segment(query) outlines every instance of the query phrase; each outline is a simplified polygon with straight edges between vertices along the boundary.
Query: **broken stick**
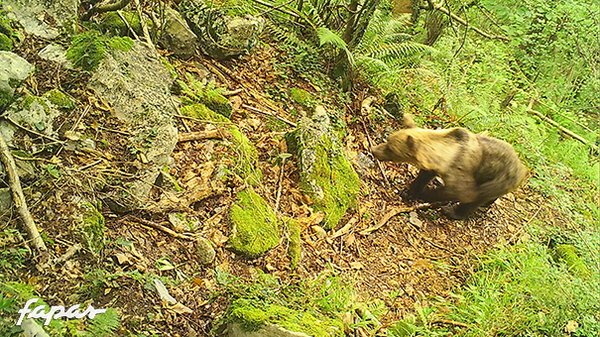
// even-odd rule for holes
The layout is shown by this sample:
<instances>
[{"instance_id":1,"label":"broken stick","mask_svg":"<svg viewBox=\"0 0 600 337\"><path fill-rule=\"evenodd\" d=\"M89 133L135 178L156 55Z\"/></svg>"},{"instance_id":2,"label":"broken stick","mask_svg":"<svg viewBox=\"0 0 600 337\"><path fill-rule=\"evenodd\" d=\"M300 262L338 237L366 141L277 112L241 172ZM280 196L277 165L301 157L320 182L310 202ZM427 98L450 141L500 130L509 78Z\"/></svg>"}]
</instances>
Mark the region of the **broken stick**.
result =
<instances>
[{"instance_id":1,"label":"broken stick","mask_svg":"<svg viewBox=\"0 0 600 337\"><path fill-rule=\"evenodd\" d=\"M0 136L0 158L6 170L9 180L9 186L11 190L13 198L13 201L18 210L25 228L34 246L38 252L46 252L47 249L28 209L21 186L19 177L16 171L16 165L7 144L2 136Z\"/></svg>"},{"instance_id":2,"label":"broken stick","mask_svg":"<svg viewBox=\"0 0 600 337\"><path fill-rule=\"evenodd\" d=\"M374 231L378 230L386 224L390 219L398 214L410 212L416 210L426 209L431 207L431 203L425 203L410 207L395 207L390 211L374 226L368 228L360 232L361 235L367 235Z\"/></svg>"},{"instance_id":3,"label":"broken stick","mask_svg":"<svg viewBox=\"0 0 600 337\"><path fill-rule=\"evenodd\" d=\"M222 137L219 132L219 131L215 129L215 130L196 132L181 133L178 138L178 142L185 142L197 140L212 139L221 139Z\"/></svg>"}]
</instances>

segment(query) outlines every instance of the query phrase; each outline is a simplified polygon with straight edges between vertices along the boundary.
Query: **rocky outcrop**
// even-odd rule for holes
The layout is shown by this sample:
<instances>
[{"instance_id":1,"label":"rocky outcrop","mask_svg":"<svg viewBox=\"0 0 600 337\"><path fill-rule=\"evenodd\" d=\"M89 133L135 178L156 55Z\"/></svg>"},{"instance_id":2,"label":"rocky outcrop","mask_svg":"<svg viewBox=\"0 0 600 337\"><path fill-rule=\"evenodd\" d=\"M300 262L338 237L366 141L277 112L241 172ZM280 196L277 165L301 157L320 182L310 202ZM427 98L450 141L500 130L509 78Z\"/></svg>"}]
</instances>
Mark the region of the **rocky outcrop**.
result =
<instances>
[{"instance_id":1,"label":"rocky outcrop","mask_svg":"<svg viewBox=\"0 0 600 337\"><path fill-rule=\"evenodd\" d=\"M215 59L222 59L247 53L258 43L260 35L264 27L264 19L259 17L254 17L250 15L240 16L230 16L219 9L213 7L200 0L184 0L179 4L180 11L187 21L193 31L200 40L200 47L205 54Z\"/></svg>"},{"instance_id":2,"label":"rocky outcrop","mask_svg":"<svg viewBox=\"0 0 600 337\"><path fill-rule=\"evenodd\" d=\"M97 71L90 80L88 88L95 90L96 95L110 103L118 118L130 124L133 136L128 140L132 152L138 153L143 164L137 175L138 179L130 185L129 190L132 198L125 200L119 200L122 194L116 194L106 199L110 207L117 212L123 212L134 209L143 205L162 168L166 165L171 154L177 142L177 130L173 124L172 118L174 108L169 89L173 82L169 72L164 66L155 50L140 42L136 42L129 51L115 50L106 56L100 64Z\"/></svg>"},{"instance_id":3,"label":"rocky outcrop","mask_svg":"<svg viewBox=\"0 0 600 337\"><path fill-rule=\"evenodd\" d=\"M79 1L75 0L58 0L54 1L40 0L3 0L4 8L9 12L8 17L17 20L24 28L26 32L46 39L53 39L59 36L61 27L76 24Z\"/></svg>"},{"instance_id":4,"label":"rocky outcrop","mask_svg":"<svg viewBox=\"0 0 600 337\"><path fill-rule=\"evenodd\" d=\"M166 19L159 42L162 46L171 51L177 56L185 59L190 57L195 54L196 48L198 45L198 39L178 12L171 9L167 6L165 14Z\"/></svg>"},{"instance_id":5,"label":"rocky outcrop","mask_svg":"<svg viewBox=\"0 0 600 337\"><path fill-rule=\"evenodd\" d=\"M4 51L0 51L0 109L8 106L12 102L14 93L18 85L28 77L34 71L34 66L21 57L11 52Z\"/></svg>"},{"instance_id":6,"label":"rocky outcrop","mask_svg":"<svg viewBox=\"0 0 600 337\"><path fill-rule=\"evenodd\" d=\"M345 155L337 134L331 125L328 115L322 106L317 106L312 119L305 117L300 121L296 130L286 134L286 140L290 151L298 156L299 160L301 190L305 192L314 203L315 210L324 212L325 216L322 225L328 229L335 227L350 206L354 205L360 189L360 179Z\"/></svg>"}]
</instances>

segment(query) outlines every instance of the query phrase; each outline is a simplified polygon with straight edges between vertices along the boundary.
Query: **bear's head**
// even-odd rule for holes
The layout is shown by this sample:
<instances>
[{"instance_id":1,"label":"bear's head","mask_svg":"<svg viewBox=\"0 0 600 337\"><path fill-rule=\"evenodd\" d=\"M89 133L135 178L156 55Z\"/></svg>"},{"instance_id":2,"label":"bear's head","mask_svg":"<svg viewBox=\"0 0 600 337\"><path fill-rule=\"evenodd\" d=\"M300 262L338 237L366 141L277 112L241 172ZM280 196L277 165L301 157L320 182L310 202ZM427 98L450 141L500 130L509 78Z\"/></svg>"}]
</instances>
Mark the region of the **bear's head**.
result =
<instances>
[{"instance_id":1,"label":"bear's head","mask_svg":"<svg viewBox=\"0 0 600 337\"><path fill-rule=\"evenodd\" d=\"M416 139L411 134L411 129L417 128L410 114L403 114L403 126L407 129L400 130L392 134L388 139L386 143L372 147L371 151L376 158L381 161L408 162L413 162L416 148Z\"/></svg>"}]
</instances>

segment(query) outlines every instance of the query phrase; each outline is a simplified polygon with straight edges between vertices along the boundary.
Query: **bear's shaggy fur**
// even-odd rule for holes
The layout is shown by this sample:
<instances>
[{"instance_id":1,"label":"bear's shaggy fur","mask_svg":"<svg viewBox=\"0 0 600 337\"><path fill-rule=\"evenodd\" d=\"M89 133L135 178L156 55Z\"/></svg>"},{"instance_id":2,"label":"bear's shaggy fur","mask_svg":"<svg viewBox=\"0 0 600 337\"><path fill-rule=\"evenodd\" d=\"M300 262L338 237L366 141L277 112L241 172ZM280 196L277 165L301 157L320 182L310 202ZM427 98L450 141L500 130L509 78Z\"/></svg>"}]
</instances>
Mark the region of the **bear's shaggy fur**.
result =
<instances>
[{"instance_id":1,"label":"bear's shaggy fur","mask_svg":"<svg viewBox=\"0 0 600 337\"><path fill-rule=\"evenodd\" d=\"M497 198L517 188L525 181L528 171L519 159L514 149L506 142L480 134L474 134L463 128L454 128L439 130L418 129L410 115L404 113L403 122L405 128L392 134L386 143L373 147L372 152L375 157L382 161L407 162L420 169L418 176L412 183L408 191L409 195L429 202L440 201L459 202L456 206L443 208L444 213L450 218L463 219L483 205L490 205ZM443 180L443 186L435 188L427 188L427 183L437 175Z\"/></svg>"}]
</instances>

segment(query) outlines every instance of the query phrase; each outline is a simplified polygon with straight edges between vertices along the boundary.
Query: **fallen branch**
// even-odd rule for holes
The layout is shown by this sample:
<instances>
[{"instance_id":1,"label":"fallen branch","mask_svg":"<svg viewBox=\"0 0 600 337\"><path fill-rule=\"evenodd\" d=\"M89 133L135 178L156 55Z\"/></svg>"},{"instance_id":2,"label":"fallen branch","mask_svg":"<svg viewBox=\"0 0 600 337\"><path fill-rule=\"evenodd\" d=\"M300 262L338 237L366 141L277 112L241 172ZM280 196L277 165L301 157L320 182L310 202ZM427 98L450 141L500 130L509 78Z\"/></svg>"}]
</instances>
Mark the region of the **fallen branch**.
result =
<instances>
[{"instance_id":1,"label":"fallen branch","mask_svg":"<svg viewBox=\"0 0 600 337\"><path fill-rule=\"evenodd\" d=\"M431 203L424 203L416 206L410 207L395 207L390 211L374 226L368 228L359 232L362 235L367 235L374 231L378 230L382 227L393 217L397 215L402 213L406 213L417 210L426 209L431 207Z\"/></svg>"},{"instance_id":2,"label":"fallen branch","mask_svg":"<svg viewBox=\"0 0 600 337\"><path fill-rule=\"evenodd\" d=\"M272 117L277 119L294 127L298 126L297 125L297 124L279 116L273 113L267 112L253 107L245 104L242 104L242 107L253 111L256 112Z\"/></svg>"},{"instance_id":3,"label":"fallen branch","mask_svg":"<svg viewBox=\"0 0 600 337\"><path fill-rule=\"evenodd\" d=\"M190 236L184 235L176 232L166 227L151 221L146 220L141 218L134 217L135 221L128 221L131 216L128 216L118 222L137 224L141 225L146 228L149 227L162 231L176 238L178 238L192 241L196 238Z\"/></svg>"},{"instance_id":4,"label":"fallen branch","mask_svg":"<svg viewBox=\"0 0 600 337\"><path fill-rule=\"evenodd\" d=\"M12 193L13 201L18 210L25 228L34 246L38 252L46 252L47 249L42 239L30 213L28 209L20 183L19 177L16 171L16 165L8 147L3 137L0 135L0 158L6 170L9 180L9 185Z\"/></svg>"},{"instance_id":5,"label":"fallen branch","mask_svg":"<svg viewBox=\"0 0 600 337\"><path fill-rule=\"evenodd\" d=\"M471 29L477 33L482 36L490 39L494 39L506 41L511 41L511 39L507 37L499 35L491 35L474 26L470 25L464 20L449 10L443 7L441 3L436 3L432 0L428 0L430 6L433 10L437 10L447 15L467 28Z\"/></svg>"},{"instance_id":6,"label":"fallen branch","mask_svg":"<svg viewBox=\"0 0 600 337\"><path fill-rule=\"evenodd\" d=\"M76 244L67 249L67 250L63 255L59 257L54 259L53 263L55 264L53 265L59 265L67 261L68 260L77 252L82 248L80 244Z\"/></svg>"},{"instance_id":7,"label":"fallen branch","mask_svg":"<svg viewBox=\"0 0 600 337\"><path fill-rule=\"evenodd\" d=\"M460 322L450 320L440 319L432 322L432 324L439 324L452 325L466 328L470 327L467 324Z\"/></svg>"},{"instance_id":8,"label":"fallen branch","mask_svg":"<svg viewBox=\"0 0 600 337\"><path fill-rule=\"evenodd\" d=\"M282 187L283 174L285 166L286 160L288 158L282 158L279 177L278 182L278 186L276 198L276 202L275 206L274 213L277 214L280 202Z\"/></svg>"},{"instance_id":9,"label":"fallen branch","mask_svg":"<svg viewBox=\"0 0 600 337\"><path fill-rule=\"evenodd\" d=\"M82 16L81 21L88 21L94 14L98 13L102 13L112 11L117 11L123 8L129 4L130 0L121 0L113 2L105 3L104 2L91 8L86 14Z\"/></svg>"},{"instance_id":10,"label":"fallen branch","mask_svg":"<svg viewBox=\"0 0 600 337\"><path fill-rule=\"evenodd\" d=\"M213 139L222 139L222 137L217 129L214 130L197 132L180 133L178 138L178 142L185 142L198 140Z\"/></svg>"},{"instance_id":11,"label":"fallen branch","mask_svg":"<svg viewBox=\"0 0 600 337\"><path fill-rule=\"evenodd\" d=\"M370 105L376 100L375 97L370 96L362 101L361 106L361 123L363 127L365 133L370 147L372 148L374 145L370 137L368 130L364 121L364 116L368 115L371 109ZM376 160L379 170L385 181L387 187L392 187L384 171L380 161Z\"/></svg>"},{"instance_id":12,"label":"fallen branch","mask_svg":"<svg viewBox=\"0 0 600 337\"><path fill-rule=\"evenodd\" d=\"M551 119L547 117L540 112L536 111L532 109L534 99L532 98L527 108L527 112L538 117L547 123L557 128L562 132L584 144L594 151L596 154L600 153L598 146L588 141L582 137L567 129Z\"/></svg>"}]
</instances>

